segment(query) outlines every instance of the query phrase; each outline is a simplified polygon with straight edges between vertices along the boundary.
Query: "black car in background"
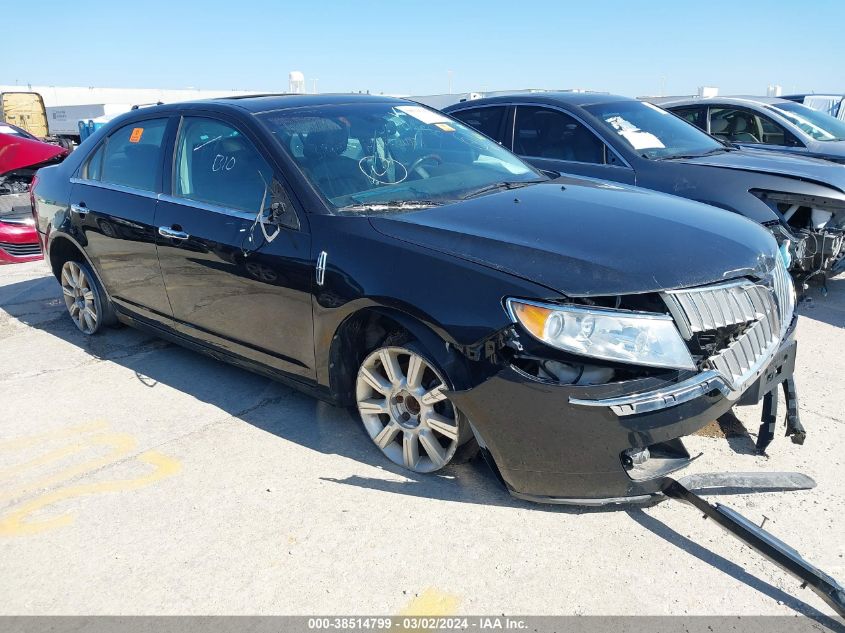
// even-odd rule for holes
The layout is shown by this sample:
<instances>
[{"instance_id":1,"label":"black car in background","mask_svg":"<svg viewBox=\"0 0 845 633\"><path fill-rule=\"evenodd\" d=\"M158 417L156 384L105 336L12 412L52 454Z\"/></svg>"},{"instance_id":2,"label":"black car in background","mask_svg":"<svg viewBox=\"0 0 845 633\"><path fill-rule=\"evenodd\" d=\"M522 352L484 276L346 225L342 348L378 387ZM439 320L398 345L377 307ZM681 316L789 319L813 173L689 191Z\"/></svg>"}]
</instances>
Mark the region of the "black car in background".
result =
<instances>
[{"instance_id":1,"label":"black car in background","mask_svg":"<svg viewBox=\"0 0 845 633\"><path fill-rule=\"evenodd\" d=\"M673 194L736 212L767 227L790 256L792 273L801 281L817 275L823 280L827 271L842 265L845 248L845 170L840 166L817 160L750 150L746 151L704 133L695 126L650 103L624 97L598 93L548 92L507 95L463 102L447 107L443 111L478 129L539 168L556 172L593 177Z\"/></svg>"},{"instance_id":2,"label":"black car in background","mask_svg":"<svg viewBox=\"0 0 845 633\"><path fill-rule=\"evenodd\" d=\"M38 232L72 320L84 334L95 334L117 321L143 328L210 355L277 378L337 404L356 406L367 434L390 461L415 472L432 472L479 447L512 495L535 500L593 504L646 499L659 492L663 476L690 462L680 438L716 419L736 403L754 403L790 377L794 361L794 291L774 238L742 216L676 197L577 178L549 179L491 140L441 113L398 99L358 95L232 98L143 108L117 118L89 138L63 164L41 170L33 194Z\"/></svg>"}]
</instances>

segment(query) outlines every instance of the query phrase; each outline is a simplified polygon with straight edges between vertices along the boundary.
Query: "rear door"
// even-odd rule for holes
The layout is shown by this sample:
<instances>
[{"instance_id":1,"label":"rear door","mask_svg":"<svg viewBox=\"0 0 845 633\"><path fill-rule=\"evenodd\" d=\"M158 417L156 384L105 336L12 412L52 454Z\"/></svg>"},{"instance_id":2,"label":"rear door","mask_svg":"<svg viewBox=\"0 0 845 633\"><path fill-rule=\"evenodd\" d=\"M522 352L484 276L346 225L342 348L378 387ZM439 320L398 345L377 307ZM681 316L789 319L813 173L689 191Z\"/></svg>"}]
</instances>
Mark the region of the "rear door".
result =
<instances>
[{"instance_id":1,"label":"rear door","mask_svg":"<svg viewBox=\"0 0 845 633\"><path fill-rule=\"evenodd\" d=\"M557 109L541 106L517 105L513 129L513 151L541 169L562 173L580 175L630 184L635 184L635 171L590 128L574 116Z\"/></svg>"},{"instance_id":2,"label":"rear door","mask_svg":"<svg viewBox=\"0 0 845 633\"><path fill-rule=\"evenodd\" d=\"M310 239L304 215L294 207L283 179L274 169L259 140L240 124L218 115L184 116L179 126L166 195L161 196L158 213L158 253L177 329L200 342L298 376L314 379L314 352L311 296L314 273L310 261Z\"/></svg>"},{"instance_id":3,"label":"rear door","mask_svg":"<svg viewBox=\"0 0 845 633\"><path fill-rule=\"evenodd\" d=\"M82 165L72 182L71 195L72 222L79 234L109 294L119 308L144 318L169 323L171 312L156 252L155 212L162 179L163 146L175 119L166 115L135 120L120 127L104 139Z\"/></svg>"}]
</instances>

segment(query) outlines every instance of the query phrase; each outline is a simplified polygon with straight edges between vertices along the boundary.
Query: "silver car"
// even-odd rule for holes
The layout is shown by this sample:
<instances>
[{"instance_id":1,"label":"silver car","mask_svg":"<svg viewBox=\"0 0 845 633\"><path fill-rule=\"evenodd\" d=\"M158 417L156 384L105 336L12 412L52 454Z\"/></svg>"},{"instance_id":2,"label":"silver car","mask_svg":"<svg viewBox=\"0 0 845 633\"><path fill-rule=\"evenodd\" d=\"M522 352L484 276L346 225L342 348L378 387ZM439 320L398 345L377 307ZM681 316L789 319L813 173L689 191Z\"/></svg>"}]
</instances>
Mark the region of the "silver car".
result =
<instances>
[{"instance_id":1,"label":"silver car","mask_svg":"<svg viewBox=\"0 0 845 633\"><path fill-rule=\"evenodd\" d=\"M845 164L845 122L825 113L786 99L770 97L728 97L688 98L668 97L648 100L653 103L671 111L716 137L741 146L800 154Z\"/></svg>"}]
</instances>

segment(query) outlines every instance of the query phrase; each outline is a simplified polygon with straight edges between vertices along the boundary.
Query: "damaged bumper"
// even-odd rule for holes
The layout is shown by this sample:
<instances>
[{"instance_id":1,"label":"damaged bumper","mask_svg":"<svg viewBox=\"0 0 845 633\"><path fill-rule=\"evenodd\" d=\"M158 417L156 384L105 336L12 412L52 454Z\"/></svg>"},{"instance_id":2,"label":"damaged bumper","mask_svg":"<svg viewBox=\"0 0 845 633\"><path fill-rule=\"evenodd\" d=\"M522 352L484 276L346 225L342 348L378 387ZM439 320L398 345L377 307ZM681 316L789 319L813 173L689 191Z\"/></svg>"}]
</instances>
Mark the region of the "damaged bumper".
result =
<instances>
[{"instance_id":1,"label":"damaged bumper","mask_svg":"<svg viewBox=\"0 0 845 633\"><path fill-rule=\"evenodd\" d=\"M663 477L686 466L691 460L680 439L726 413L735 403L752 404L792 376L796 348L791 330L774 353L738 388L714 369L674 383L648 379L589 386L567 385L539 380L510 365L473 389L450 393L450 399L470 418L479 443L500 477L513 496L538 502L589 505L646 501L660 492Z\"/></svg>"}]
</instances>

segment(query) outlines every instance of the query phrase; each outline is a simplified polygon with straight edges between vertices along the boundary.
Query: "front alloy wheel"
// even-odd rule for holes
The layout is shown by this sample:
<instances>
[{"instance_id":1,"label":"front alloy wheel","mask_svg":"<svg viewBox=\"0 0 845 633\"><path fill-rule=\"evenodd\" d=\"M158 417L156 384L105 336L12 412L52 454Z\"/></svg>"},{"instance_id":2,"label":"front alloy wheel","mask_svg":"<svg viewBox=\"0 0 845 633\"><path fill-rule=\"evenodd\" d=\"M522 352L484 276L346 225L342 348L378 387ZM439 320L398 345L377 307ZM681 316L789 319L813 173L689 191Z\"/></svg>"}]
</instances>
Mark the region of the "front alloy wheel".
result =
<instances>
[{"instance_id":1,"label":"front alloy wheel","mask_svg":"<svg viewBox=\"0 0 845 633\"><path fill-rule=\"evenodd\" d=\"M64 299L69 313L76 326L84 333L88 335L94 334L98 330L100 318L100 310L101 304L93 281L89 275L77 261L67 261L63 266L61 272L61 283Z\"/></svg>"},{"instance_id":2,"label":"front alloy wheel","mask_svg":"<svg viewBox=\"0 0 845 633\"><path fill-rule=\"evenodd\" d=\"M373 352L365 358L359 370L356 385L357 407L364 425L372 440L391 461L418 473L429 473L442 468L453 459L462 435L461 417L445 396L446 384L441 375L418 353L402 347L384 347Z\"/></svg>"}]
</instances>

